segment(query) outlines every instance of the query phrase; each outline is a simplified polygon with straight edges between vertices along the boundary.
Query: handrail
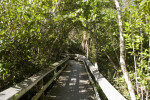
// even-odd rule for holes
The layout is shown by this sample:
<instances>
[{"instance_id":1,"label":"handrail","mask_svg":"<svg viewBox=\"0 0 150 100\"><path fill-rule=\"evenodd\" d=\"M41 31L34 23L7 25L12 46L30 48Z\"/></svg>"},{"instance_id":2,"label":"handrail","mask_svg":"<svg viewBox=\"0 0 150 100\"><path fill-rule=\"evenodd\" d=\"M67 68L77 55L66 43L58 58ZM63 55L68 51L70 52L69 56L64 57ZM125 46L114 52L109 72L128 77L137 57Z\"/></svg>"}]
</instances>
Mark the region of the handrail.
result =
<instances>
[{"instance_id":1,"label":"handrail","mask_svg":"<svg viewBox=\"0 0 150 100\"><path fill-rule=\"evenodd\" d=\"M88 75L90 81L93 87L93 89L95 93L95 99L97 100L101 100L101 99L98 92L95 84L94 81L91 76L86 65L84 61L83 62L85 66L85 69Z\"/></svg>"},{"instance_id":2,"label":"handrail","mask_svg":"<svg viewBox=\"0 0 150 100\"><path fill-rule=\"evenodd\" d=\"M104 93L108 99L109 100L126 100L126 98L119 93L108 81L98 70L93 64L92 66L92 64L85 56L77 54L73 55L76 56L76 60L77 59L84 62L89 69L91 73L94 77L96 81Z\"/></svg>"},{"instance_id":3,"label":"handrail","mask_svg":"<svg viewBox=\"0 0 150 100\"><path fill-rule=\"evenodd\" d=\"M5 90L1 92L0 93L0 100L11 100L18 99L22 96L34 86L44 78L45 76L54 71L61 65L70 59L68 58L70 57L66 57L66 58L55 63L51 65L50 66L50 67L43 70L37 73L30 77L31 78L26 79L18 84ZM52 82L61 72L64 68L64 67L59 71L58 71L50 81L44 86L41 87L43 88L39 91L41 92L42 89L42 93ZM37 97L37 95L33 98L39 98L39 94ZM40 94L41 96L41 93Z\"/></svg>"}]
</instances>

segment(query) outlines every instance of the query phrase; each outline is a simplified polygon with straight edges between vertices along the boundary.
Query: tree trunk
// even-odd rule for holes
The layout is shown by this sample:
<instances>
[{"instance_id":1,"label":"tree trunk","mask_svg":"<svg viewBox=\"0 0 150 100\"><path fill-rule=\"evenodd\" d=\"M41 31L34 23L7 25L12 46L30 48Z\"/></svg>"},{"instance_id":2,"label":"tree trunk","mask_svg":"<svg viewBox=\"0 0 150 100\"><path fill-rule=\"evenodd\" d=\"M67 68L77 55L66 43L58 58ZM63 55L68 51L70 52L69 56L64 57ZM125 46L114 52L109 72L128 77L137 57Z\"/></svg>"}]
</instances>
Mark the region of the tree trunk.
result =
<instances>
[{"instance_id":1,"label":"tree trunk","mask_svg":"<svg viewBox=\"0 0 150 100\"><path fill-rule=\"evenodd\" d=\"M125 48L124 43L123 30L122 25L121 12L118 0L114 0L114 4L115 3L118 14L119 27L120 39L120 60L121 68L123 72L124 77L127 84L128 88L131 98L131 100L136 100L135 92L134 91L130 78L126 67L125 58Z\"/></svg>"},{"instance_id":2,"label":"tree trunk","mask_svg":"<svg viewBox=\"0 0 150 100\"><path fill-rule=\"evenodd\" d=\"M118 68L109 55L104 51L104 55L105 54L112 64L115 70L118 70Z\"/></svg>"},{"instance_id":3,"label":"tree trunk","mask_svg":"<svg viewBox=\"0 0 150 100\"><path fill-rule=\"evenodd\" d=\"M134 65L135 72L134 75L135 79L136 89L137 94L139 94L139 86L137 76L138 78L137 73L137 62L135 50L135 37L133 32L132 34L132 41L133 51ZM131 17L131 13L130 16L130 25L131 25L131 19L132 21ZM131 27L131 26L130 26L130 27Z\"/></svg>"},{"instance_id":4,"label":"tree trunk","mask_svg":"<svg viewBox=\"0 0 150 100\"><path fill-rule=\"evenodd\" d=\"M57 36L53 42L51 48L50 52L52 52L54 46L57 41L58 40L59 40L61 33L57 34Z\"/></svg>"},{"instance_id":5,"label":"tree trunk","mask_svg":"<svg viewBox=\"0 0 150 100\"><path fill-rule=\"evenodd\" d=\"M89 48L88 39L86 41L86 55L88 59L89 54L88 50L89 52Z\"/></svg>"},{"instance_id":6,"label":"tree trunk","mask_svg":"<svg viewBox=\"0 0 150 100\"><path fill-rule=\"evenodd\" d=\"M149 91L150 90L146 89L146 100L150 99L149 98ZM148 32L147 34L149 38L149 56L150 54L150 35L149 31ZM150 66L150 56L148 59L148 66ZM149 21L147 19L147 14L146 16L146 23L147 25ZM147 29L148 31L150 26L150 25L148 25ZM149 67L147 70L147 75L149 72Z\"/></svg>"},{"instance_id":7,"label":"tree trunk","mask_svg":"<svg viewBox=\"0 0 150 100\"><path fill-rule=\"evenodd\" d=\"M140 53L141 63L140 61L141 65L143 65L143 53L142 55L143 51L143 42L141 38L141 55ZM143 94L143 87L141 83L141 93L140 100L143 100L144 95ZM143 39L143 35L141 29L140 30L140 34ZM141 71L143 74L143 66L139 66L141 67Z\"/></svg>"},{"instance_id":8,"label":"tree trunk","mask_svg":"<svg viewBox=\"0 0 150 100\"><path fill-rule=\"evenodd\" d=\"M137 95L139 92L139 87L137 77L137 62L135 53L134 42L133 42L132 46L133 44L133 50L134 62L135 73L135 77L136 87Z\"/></svg>"},{"instance_id":9,"label":"tree trunk","mask_svg":"<svg viewBox=\"0 0 150 100\"><path fill-rule=\"evenodd\" d=\"M146 100L150 99L149 98L149 90L147 90L146 93ZM148 36L149 36L149 54L150 56L150 32ZM150 58L149 56L148 64L149 67L150 65ZM147 72L148 74L150 71L149 72L150 69L148 67ZM149 26L150 28L150 25Z\"/></svg>"},{"instance_id":10,"label":"tree trunk","mask_svg":"<svg viewBox=\"0 0 150 100\"><path fill-rule=\"evenodd\" d=\"M117 60L117 61L120 66L119 56L116 51L114 45L113 47Z\"/></svg>"},{"instance_id":11,"label":"tree trunk","mask_svg":"<svg viewBox=\"0 0 150 100\"><path fill-rule=\"evenodd\" d=\"M146 93L146 100L150 99L149 98L149 90L147 88ZM149 54L150 56L150 33L148 34L149 38ZM148 62L148 66L150 66L150 57L149 57ZM149 73L149 67L147 70L147 73Z\"/></svg>"},{"instance_id":12,"label":"tree trunk","mask_svg":"<svg viewBox=\"0 0 150 100\"><path fill-rule=\"evenodd\" d=\"M97 35L95 39L96 41L96 57L95 62L95 66L98 70L98 62L97 64L98 58L98 40Z\"/></svg>"}]
</instances>

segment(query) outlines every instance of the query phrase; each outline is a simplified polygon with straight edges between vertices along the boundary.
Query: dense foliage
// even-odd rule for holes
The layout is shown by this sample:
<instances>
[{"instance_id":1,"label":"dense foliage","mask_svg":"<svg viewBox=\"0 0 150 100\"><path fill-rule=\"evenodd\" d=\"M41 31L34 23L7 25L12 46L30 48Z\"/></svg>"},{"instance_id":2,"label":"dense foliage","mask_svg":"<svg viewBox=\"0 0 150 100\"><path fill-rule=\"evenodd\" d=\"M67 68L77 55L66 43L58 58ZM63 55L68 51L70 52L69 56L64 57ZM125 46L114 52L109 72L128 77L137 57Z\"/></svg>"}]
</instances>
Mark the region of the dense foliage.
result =
<instances>
[{"instance_id":1,"label":"dense foliage","mask_svg":"<svg viewBox=\"0 0 150 100\"><path fill-rule=\"evenodd\" d=\"M49 66L50 63L60 59L60 54L65 51L65 47L68 43L67 40L69 29L71 26L68 24L64 22L59 22L54 20L54 12L52 8L52 1L40 0L22 0L24 1L16 0L1 0L0 3L0 90L9 86L10 85L15 84L19 82L25 78L33 74L43 68Z\"/></svg>"},{"instance_id":2,"label":"dense foliage","mask_svg":"<svg viewBox=\"0 0 150 100\"><path fill-rule=\"evenodd\" d=\"M125 97L129 99L130 97L125 81L120 67L120 58L119 43L120 45L117 11L115 4L113 0L22 0L24 1L16 0L1 0L0 3L0 89L6 88L10 85L14 84L29 76L47 66L51 63L61 58L61 53L83 53L82 50L86 55L93 63L97 63L100 71ZM150 86L148 83L150 82L150 13L150 0L120 0L122 20L123 24L123 35L125 39L125 53L126 67L129 73L134 89L137 99L145 100L149 100Z\"/></svg>"}]
</instances>

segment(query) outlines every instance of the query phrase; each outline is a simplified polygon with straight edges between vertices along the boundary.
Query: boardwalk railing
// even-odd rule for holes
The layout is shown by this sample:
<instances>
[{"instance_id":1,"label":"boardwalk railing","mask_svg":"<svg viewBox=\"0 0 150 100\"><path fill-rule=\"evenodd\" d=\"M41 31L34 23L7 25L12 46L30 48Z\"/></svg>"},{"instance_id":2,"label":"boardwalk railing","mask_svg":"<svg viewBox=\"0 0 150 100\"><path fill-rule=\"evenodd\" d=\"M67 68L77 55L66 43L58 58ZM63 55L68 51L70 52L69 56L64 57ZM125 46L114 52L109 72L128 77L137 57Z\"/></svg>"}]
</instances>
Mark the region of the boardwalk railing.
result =
<instances>
[{"instance_id":1,"label":"boardwalk railing","mask_svg":"<svg viewBox=\"0 0 150 100\"><path fill-rule=\"evenodd\" d=\"M113 87L103 75L99 72L98 68L95 67L85 56L77 54L74 54L75 59L77 59L79 61L83 61L85 65L89 72L89 73L93 74L92 75L95 79L95 80L104 93L108 99L109 100L126 100L125 97L124 97ZM97 94L97 99L101 100L100 99L100 97L99 99ZM71 56L73 56L72 54Z\"/></svg>"},{"instance_id":2,"label":"boardwalk railing","mask_svg":"<svg viewBox=\"0 0 150 100\"><path fill-rule=\"evenodd\" d=\"M66 59L60 60L60 61L53 64L48 67L50 68L47 68L35 74L31 77L27 79L26 79L20 83L3 91L1 92L0 93L0 100L14 100L18 99L26 93L33 87L37 85L39 85L37 86L41 88L39 90L37 94L31 99L33 100L37 100L39 98L43 99L43 94L44 92L48 87L56 78L62 71L66 66L66 63L69 59L69 57L64 58ZM44 78L50 74L53 73L53 75L51 79L45 84L44 85L43 78Z\"/></svg>"}]
</instances>

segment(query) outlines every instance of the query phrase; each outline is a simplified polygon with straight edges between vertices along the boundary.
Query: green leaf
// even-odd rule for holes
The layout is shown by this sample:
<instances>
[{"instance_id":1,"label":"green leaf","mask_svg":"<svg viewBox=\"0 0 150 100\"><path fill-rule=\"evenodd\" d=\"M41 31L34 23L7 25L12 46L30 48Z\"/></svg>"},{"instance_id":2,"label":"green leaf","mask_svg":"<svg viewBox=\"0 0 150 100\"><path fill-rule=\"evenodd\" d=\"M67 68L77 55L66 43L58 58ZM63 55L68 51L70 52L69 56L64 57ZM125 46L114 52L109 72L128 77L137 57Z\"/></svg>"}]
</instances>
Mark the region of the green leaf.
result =
<instances>
[{"instance_id":1,"label":"green leaf","mask_svg":"<svg viewBox=\"0 0 150 100\"><path fill-rule=\"evenodd\" d=\"M0 35L3 35L5 32L5 30L1 30L0 33Z\"/></svg>"},{"instance_id":2,"label":"green leaf","mask_svg":"<svg viewBox=\"0 0 150 100\"><path fill-rule=\"evenodd\" d=\"M126 26L129 26L129 23L127 22L125 22Z\"/></svg>"}]
</instances>

